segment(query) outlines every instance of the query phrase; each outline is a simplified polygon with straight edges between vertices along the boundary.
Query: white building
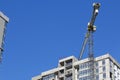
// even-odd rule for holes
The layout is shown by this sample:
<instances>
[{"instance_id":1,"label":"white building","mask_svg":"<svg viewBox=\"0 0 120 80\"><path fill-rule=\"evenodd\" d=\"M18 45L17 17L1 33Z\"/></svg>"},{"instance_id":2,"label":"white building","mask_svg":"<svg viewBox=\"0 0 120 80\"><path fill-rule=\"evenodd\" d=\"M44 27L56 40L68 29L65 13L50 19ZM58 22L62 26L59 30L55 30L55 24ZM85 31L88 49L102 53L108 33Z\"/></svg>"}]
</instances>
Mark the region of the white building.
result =
<instances>
[{"instance_id":1,"label":"white building","mask_svg":"<svg viewBox=\"0 0 120 80\"><path fill-rule=\"evenodd\" d=\"M3 48L4 44L4 41L6 28L6 24L9 22L9 18L0 11L0 60L0 62L2 57L1 56L2 56L2 52L4 47Z\"/></svg>"},{"instance_id":2,"label":"white building","mask_svg":"<svg viewBox=\"0 0 120 80\"><path fill-rule=\"evenodd\" d=\"M39 75L32 78L32 80L89 80L93 80L93 79L91 79L91 74L89 74L93 71L90 68L90 63L91 65L89 58L83 59L84 60L79 60L73 56L72 56L59 60L58 67L50 70L48 71L43 72ZM94 60L94 80L116 80L120 80L120 65L113 57L108 54L106 54L95 58Z\"/></svg>"}]
</instances>

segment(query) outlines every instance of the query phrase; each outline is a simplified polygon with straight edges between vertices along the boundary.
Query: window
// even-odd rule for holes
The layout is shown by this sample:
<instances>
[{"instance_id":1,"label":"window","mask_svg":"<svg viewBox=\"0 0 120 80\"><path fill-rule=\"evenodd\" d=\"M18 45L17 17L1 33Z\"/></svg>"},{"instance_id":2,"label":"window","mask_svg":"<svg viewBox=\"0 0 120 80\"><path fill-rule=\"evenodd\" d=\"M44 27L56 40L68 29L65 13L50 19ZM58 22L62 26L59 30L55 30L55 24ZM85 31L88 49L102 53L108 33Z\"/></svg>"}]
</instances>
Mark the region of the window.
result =
<instances>
[{"instance_id":1,"label":"window","mask_svg":"<svg viewBox=\"0 0 120 80\"><path fill-rule=\"evenodd\" d=\"M87 70L85 70L85 76L87 74Z\"/></svg>"},{"instance_id":2,"label":"window","mask_svg":"<svg viewBox=\"0 0 120 80\"><path fill-rule=\"evenodd\" d=\"M85 63L85 68L87 68L87 64L89 63Z\"/></svg>"},{"instance_id":3,"label":"window","mask_svg":"<svg viewBox=\"0 0 120 80\"><path fill-rule=\"evenodd\" d=\"M85 70L83 70L83 75L85 75Z\"/></svg>"},{"instance_id":4,"label":"window","mask_svg":"<svg viewBox=\"0 0 120 80\"><path fill-rule=\"evenodd\" d=\"M91 62L88 63L88 69L91 65Z\"/></svg>"},{"instance_id":5,"label":"window","mask_svg":"<svg viewBox=\"0 0 120 80\"><path fill-rule=\"evenodd\" d=\"M82 78L78 79L81 80L82 80Z\"/></svg>"},{"instance_id":6,"label":"window","mask_svg":"<svg viewBox=\"0 0 120 80\"><path fill-rule=\"evenodd\" d=\"M81 72L80 70L79 75L82 76L82 71Z\"/></svg>"},{"instance_id":7,"label":"window","mask_svg":"<svg viewBox=\"0 0 120 80\"><path fill-rule=\"evenodd\" d=\"M50 74L49 77L50 78L54 78L54 74Z\"/></svg>"},{"instance_id":8,"label":"window","mask_svg":"<svg viewBox=\"0 0 120 80\"><path fill-rule=\"evenodd\" d=\"M72 77L68 77L64 80L72 80Z\"/></svg>"},{"instance_id":9,"label":"window","mask_svg":"<svg viewBox=\"0 0 120 80\"><path fill-rule=\"evenodd\" d=\"M48 80L54 78L54 74L49 74L51 75L44 76L43 79L44 80Z\"/></svg>"},{"instance_id":10,"label":"window","mask_svg":"<svg viewBox=\"0 0 120 80\"><path fill-rule=\"evenodd\" d=\"M111 60L110 61L110 66L112 67L113 64Z\"/></svg>"},{"instance_id":11,"label":"window","mask_svg":"<svg viewBox=\"0 0 120 80\"><path fill-rule=\"evenodd\" d=\"M83 80L86 80L85 76L84 78L83 76Z\"/></svg>"},{"instance_id":12,"label":"window","mask_svg":"<svg viewBox=\"0 0 120 80\"><path fill-rule=\"evenodd\" d=\"M106 78L106 73L103 73L103 78Z\"/></svg>"},{"instance_id":13,"label":"window","mask_svg":"<svg viewBox=\"0 0 120 80\"><path fill-rule=\"evenodd\" d=\"M88 68L87 73L90 74L92 70L90 68L89 70Z\"/></svg>"},{"instance_id":14,"label":"window","mask_svg":"<svg viewBox=\"0 0 120 80\"><path fill-rule=\"evenodd\" d=\"M117 80L117 76L114 76L114 80Z\"/></svg>"},{"instance_id":15,"label":"window","mask_svg":"<svg viewBox=\"0 0 120 80\"><path fill-rule=\"evenodd\" d=\"M82 65L79 65L79 69L82 69Z\"/></svg>"},{"instance_id":16,"label":"window","mask_svg":"<svg viewBox=\"0 0 120 80\"><path fill-rule=\"evenodd\" d=\"M119 76L119 73L116 74Z\"/></svg>"},{"instance_id":17,"label":"window","mask_svg":"<svg viewBox=\"0 0 120 80\"><path fill-rule=\"evenodd\" d=\"M98 67L98 62L96 62L95 66Z\"/></svg>"},{"instance_id":18,"label":"window","mask_svg":"<svg viewBox=\"0 0 120 80\"><path fill-rule=\"evenodd\" d=\"M105 60L102 60L102 65L105 65Z\"/></svg>"},{"instance_id":19,"label":"window","mask_svg":"<svg viewBox=\"0 0 120 80\"><path fill-rule=\"evenodd\" d=\"M103 68L103 72L106 71L105 65Z\"/></svg>"},{"instance_id":20,"label":"window","mask_svg":"<svg viewBox=\"0 0 120 80\"><path fill-rule=\"evenodd\" d=\"M90 76L87 76L87 80L90 80Z\"/></svg>"},{"instance_id":21,"label":"window","mask_svg":"<svg viewBox=\"0 0 120 80\"><path fill-rule=\"evenodd\" d=\"M85 67L85 62L83 65L83 70Z\"/></svg>"},{"instance_id":22,"label":"window","mask_svg":"<svg viewBox=\"0 0 120 80\"><path fill-rule=\"evenodd\" d=\"M88 68L87 73L89 74L90 73Z\"/></svg>"},{"instance_id":23,"label":"window","mask_svg":"<svg viewBox=\"0 0 120 80\"><path fill-rule=\"evenodd\" d=\"M92 76L88 76L88 78L87 76L88 80L92 80L93 79Z\"/></svg>"},{"instance_id":24,"label":"window","mask_svg":"<svg viewBox=\"0 0 120 80\"><path fill-rule=\"evenodd\" d=\"M44 80L48 80L49 77L48 76L44 76L43 79Z\"/></svg>"},{"instance_id":25,"label":"window","mask_svg":"<svg viewBox=\"0 0 120 80\"><path fill-rule=\"evenodd\" d=\"M99 69L96 69L96 73L99 73Z\"/></svg>"},{"instance_id":26,"label":"window","mask_svg":"<svg viewBox=\"0 0 120 80\"><path fill-rule=\"evenodd\" d=\"M87 80L87 76L83 78L85 79L83 80Z\"/></svg>"},{"instance_id":27,"label":"window","mask_svg":"<svg viewBox=\"0 0 120 80\"><path fill-rule=\"evenodd\" d=\"M99 80L99 75L96 75L96 80Z\"/></svg>"},{"instance_id":28,"label":"window","mask_svg":"<svg viewBox=\"0 0 120 80\"><path fill-rule=\"evenodd\" d=\"M82 64L80 65L79 66L80 69L84 69L84 64Z\"/></svg>"}]
</instances>

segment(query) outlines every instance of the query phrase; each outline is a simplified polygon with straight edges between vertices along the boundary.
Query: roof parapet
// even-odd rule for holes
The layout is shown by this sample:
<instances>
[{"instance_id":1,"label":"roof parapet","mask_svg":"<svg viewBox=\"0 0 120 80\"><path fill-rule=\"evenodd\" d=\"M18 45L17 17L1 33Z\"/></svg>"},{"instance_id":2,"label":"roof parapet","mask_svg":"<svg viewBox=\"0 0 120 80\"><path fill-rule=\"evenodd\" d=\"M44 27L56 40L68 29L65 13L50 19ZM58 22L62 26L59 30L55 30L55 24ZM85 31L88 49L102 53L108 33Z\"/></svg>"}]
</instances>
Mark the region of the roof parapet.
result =
<instances>
[{"instance_id":1,"label":"roof parapet","mask_svg":"<svg viewBox=\"0 0 120 80\"><path fill-rule=\"evenodd\" d=\"M0 17L4 19L7 23L9 22L9 18L0 11Z\"/></svg>"}]
</instances>

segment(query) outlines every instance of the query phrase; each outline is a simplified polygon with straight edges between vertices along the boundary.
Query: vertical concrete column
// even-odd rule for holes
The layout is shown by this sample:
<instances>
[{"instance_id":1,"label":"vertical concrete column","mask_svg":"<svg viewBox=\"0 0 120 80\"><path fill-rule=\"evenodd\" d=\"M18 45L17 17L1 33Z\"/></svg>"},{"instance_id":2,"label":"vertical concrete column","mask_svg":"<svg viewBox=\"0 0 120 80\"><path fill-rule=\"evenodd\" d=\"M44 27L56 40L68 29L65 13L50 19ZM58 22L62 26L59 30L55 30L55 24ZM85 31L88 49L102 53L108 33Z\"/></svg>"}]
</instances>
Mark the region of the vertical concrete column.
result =
<instances>
[{"instance_id":1,"label":"vertical concrete column","mask_svg":"<svg viewBox=\"0 0 120 80\"><path fill-rule=\"evenodd\" d=\"M75 69L75 80L77 80L77 73L78 75L77 69Z\"/></svg>"},{"instance_id":2,"label":"vertical concrete column","mask_svg":"<svg viewBox=\"0 0 120 80\"><path fill-rule=\"evenodd\" d=\"M110 80L110 63L109 59L106 59L106 65L105 63L106 69L106 78L109 80Z\"/></svg>"},{"instance_id":3,"label":"vertical concrete column","mask_svg":"<svg viewBox=\"0 0 120 80\"><path fill-rule=\"evenodd\" d=\"M55 75L55 80L58 80L57 75Z\"/></svg>"}]
</instances>

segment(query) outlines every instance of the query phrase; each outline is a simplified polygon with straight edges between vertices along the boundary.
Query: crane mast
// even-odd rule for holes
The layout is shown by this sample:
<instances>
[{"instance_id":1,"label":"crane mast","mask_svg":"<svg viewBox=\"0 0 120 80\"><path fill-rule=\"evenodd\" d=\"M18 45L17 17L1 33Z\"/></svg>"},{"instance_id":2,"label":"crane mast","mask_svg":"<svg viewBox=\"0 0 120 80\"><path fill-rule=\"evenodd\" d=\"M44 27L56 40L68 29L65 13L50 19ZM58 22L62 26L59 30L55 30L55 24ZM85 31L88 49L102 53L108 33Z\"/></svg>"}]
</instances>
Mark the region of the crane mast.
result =
<instances>
[{"instance_id":1,"label":"crane mast","mask_svg":"<svg viewBox=\"0 0 120 80\"><path fill-rule=\"evenodd\" d=\"M96 17L98 14L99 9L100 7L100 3L93 3L93 11L92 16L89 23L88 24L88 29L83 43L79 58L77 59L81 60L83 54L87 43L88 43L88 46L89 50L88 48L89 52L88 54L89 56L90 70L91 70L90 73L90 80L94 80L94 58L93 45L93 34L96 30L96 27L94 25Z\"/></svg>"}]
</instances>

